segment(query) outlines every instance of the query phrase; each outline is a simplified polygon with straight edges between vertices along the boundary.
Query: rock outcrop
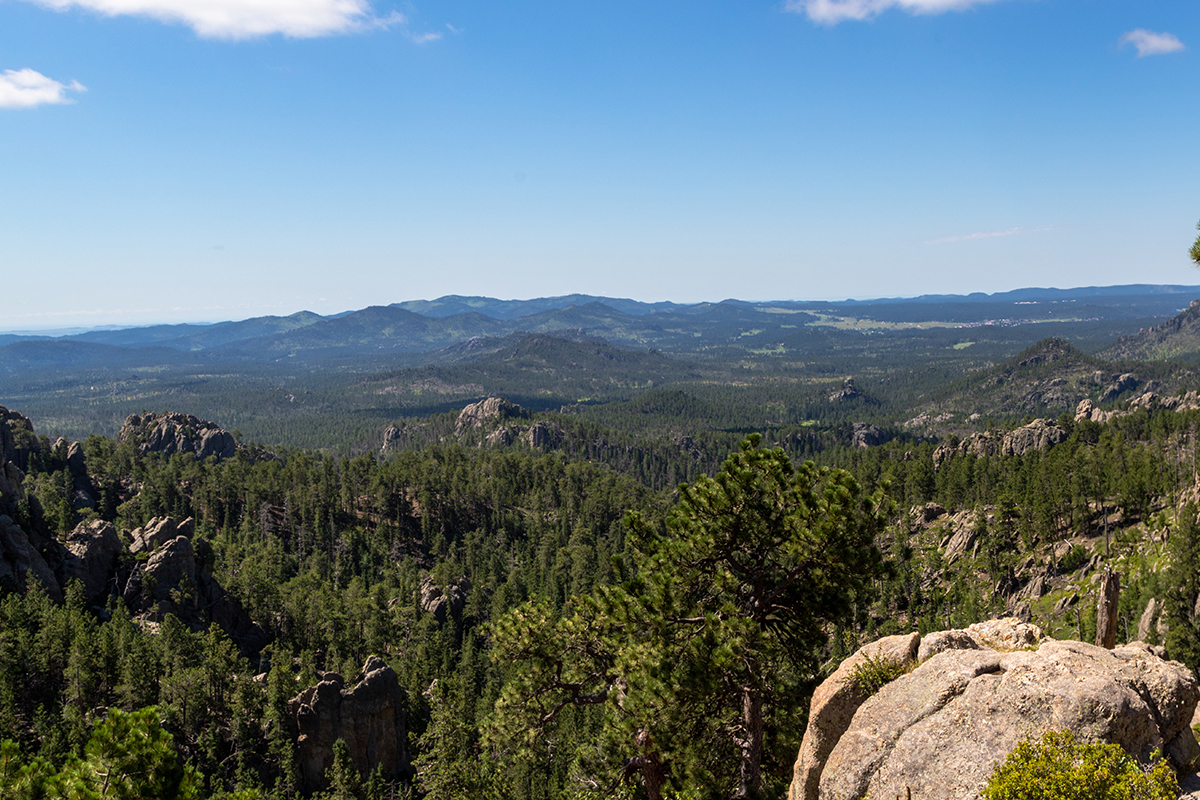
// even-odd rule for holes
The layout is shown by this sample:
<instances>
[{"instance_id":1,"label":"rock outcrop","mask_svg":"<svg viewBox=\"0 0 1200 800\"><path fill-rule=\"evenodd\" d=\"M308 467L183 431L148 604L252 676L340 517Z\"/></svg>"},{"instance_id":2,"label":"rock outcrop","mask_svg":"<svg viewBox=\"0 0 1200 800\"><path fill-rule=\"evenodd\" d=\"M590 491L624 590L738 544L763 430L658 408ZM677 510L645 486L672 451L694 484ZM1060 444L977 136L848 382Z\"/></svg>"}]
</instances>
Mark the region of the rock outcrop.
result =
<instances>
[{"instance_id":1,"label":"rock outcrop","mask_svg":"<svg viewBox=\"0 0 1200 800\"><path fill-rule=\"evenodd\" d=\"M1105 386L1098 400L1102 403L1111 401L1124 392L1135 388L1141 383L1140 379L1133 373L1125 373L1113 377Z\"/></svg>"},{"instance_id":2,"label":"rock outcrop","mask_svg":"<svg viewBox=\"0 0 1200 800\"><path fill-rule=\"evenodd\" d=\"M36 435L31 421L22 414L0 406L0 465L10 461L22 470L27 468L29 455L41 451L43 446Z\"/></svg>"},{"instance_id":3,"label":"rock outcrop","mask_svg":"<svg viewBox=\"0 0 1200 800\"><path fill-rule=\"evenodd\" d=\"M47 546L37 534L26 531L6 515L0 515L0 589L25 592L29 589L31 580L38 581L50 597L61 602L62 596L59 582L52 566L47 561L42 552Z\"/></svg>"},{"instance_id":4,"label":"rock outcrop","mask_svg":"<svg viewBox=\"0 0 1200 800\"><path fill-rule=\"evenodd\" d=\"M170 455L177 453L193 453L199 460L213 455L219 459L232 458L237 452L238 446L233 435L211 422L189 415L174 413L147 413L140 415L132 415L127 418L117 437L120 442L133 442L142 454L154 452Z\"/></svg>"},{"instance_id":5,"label":"rock outcrop","mask_svg":"<svg viewBox=\"0 0 1200 800\"><path fill-rule=\"evenodd\" d=\"M129 548L130 552L135 554L144 550L151 551L163 544L178 536L191 537L194 533L194 520L190 517L180 522L171 517L156 517L144 526L134 530L131 534L133 540Z\"/></svg>"},{"instance_id":6,"label":"rock outcrop","mask_svg":"<svg viewBox=\"0 0 1200 800\"><path fill-rule=\"evenodd\" d=\"M1001 454L1006 456L1013 455L1018 456L1033 451L1046 449L1066 440L1069 434L1064 428L1057 423L1044 419L1037 419L1004 435L1001 448Z\"/></svg>"},{"instance_id":7,"label":"rock outcrop","mask_svg":"<svg viewBox=\"0 0 1200 800\"><path fill-rule=\"evenodd\" d=\"M545 450L557 447L564 439L564 432L560 426L540 421L532 424L524 434L522 438L531 449Z\"/></svg>"},{"instance_id":8,"label":"rock outcrop","mask_svg":"<svg viewBox=\"0 0 1200 800\"><path fill-rule=\"evenodd\" d=\"M521 406L499 397L490 397L482 401L465 406L459 414L455 428L456 436L468 430L474 430L510 418L529 418L529 412Z\"/></svg>"},{"instance_id":9,"label":"rock outcrop","mask_svg":"<svg viewBox=\"0 0 1200 800\"><path fill-rule=\"evenodd\" d=\"M794 778L790 793L790 798L816 798L823 766L837 743L850 725L855 712L868 697L854 679L855 671L870 659L882 660L902 664L916 659L920 636L916 633L885 637L862 648L841 663L838 669L815 690L811 703L808 723L794 770Z\"/></svg>"},{"instance_id":10,"label":"rock outcrop","mask_svg":"<svg viewBox=\"0 0 1200 800\"><path fill-rule=\"evenodd\" d=\"M255 652L266 643L266 635L251 619L239 602L212 577L211 569L214 556L210 544L193 537L194 524L191 518L181 521L168 517L158 518L135 532L135 545L141 543L141 549L149 552L147 560L132 569L124 583L122 595L127 605L139 619L155 622L170 612L194 629L203 629L213 622L222 628L245 654Z\"/></svg>"},{"instance_id":11,"label":"rock outcrop","mask_svg":"<svg viewBox=\"0 0 1200 800\"><path fill-rule=\"evenodd\" d=\"M65 560L59 576L62 585L75 578L83 582L87 598L92 603L102 605L116 584L116 576L123 545L113 524L100 520L80 524L68 535L65 545L71 556Z\"/></svg>"},{"instance_id":12,"label":"rock outcrop","mask_svg":"<svg viewBox=\"0 0 1200 800\"><path fill-rule=\"evenodd\" d=\"M859 651L817 690L789 794L790 800L853 800L911 795L926 800L976 797L993 769L1021 740L1039 737L1048 730L1070 729L1081 741L1117 743L1137 758L1147 760L1157 748L1182 775L1191 775L1200 752L1189 724L1200 696L1195 676L1181 664L1162 660L1145 644L1135 643L1107 650L1086 643L1045 639L1037 627L1010 618L928 635L916 645L910 637L889 637ZM869 653L892 652L894 661L906 658L915 647L921 665L887 684L869 699L846 689L854 662Z\"/></svg>"},{"instance_id":13,"label":"rock outcrop","mask_svg":"<svg viewBox=\"0 0 1200 800\"><path fill-rule=\"evenodd\" d=\"M460 618L466 603L467 595L471 588L471 582L464 576L444 589L434 583L431 577L426 577L420 587L420 600L421 608L427 613L432 614L439 623L446 623L448 616Z\"/></svg>"},{"instance_id":14,"label":"rock outcrop","mask_svg":"<svg viewBox=\"0 0 1200 800\"><path fill-rule=\"evenodd\" d=\"M863 396L861 391L856 387L854 379L851 376L844 379L842 388L829 395L829 401L834 403L839 402L844 402L858 399Z\"/></svg>"},{"instance_id":15,"label":"rock outcrop","mask_svg":"<svg viewBox=\"0 0 1200 800\"><path fill-rule=\"evenodd\" d=\"M335 741L344 740L351 758L361 774L365 776L379 768L387 779L397 779L412 771L406 746L407 739L404 695L394 671L377 656L370 656L359 674L353 678L351 688L346 688L340 674L325 672L322 680L288 702L288 710L294 728L302 789L308 793L326 788L325 772L333 763Z\"/></svg>"},{"instance_id":16,"label":"rock outcrop","mask_svg":"<svg viewBox=\"0 0 1200 800\"><path fill-rule=\"evenodd\" d=\"M948 444L941 445L934 451L933 458L935 470L956 453L981 457L1022 455L1032 451L1045 449L1065 441L1068 437L1068 432L1056 422L1044 419L1035 419L1030 423L1005 433L990 431L976 433L964 439L955 446Z\"/></svg>"},{"instance_id":17,"label":"rock outcrop","mask_svg":"<svg viewBox=\"0 0 1200 800\"><path fill-rule=\"evenodd\" d=\"M860 448L866 448L881 445L887 442L889 437L883 430L869 423L857 422L852 424L849 435L852 446Z\"/></svg>"}]
</instances>

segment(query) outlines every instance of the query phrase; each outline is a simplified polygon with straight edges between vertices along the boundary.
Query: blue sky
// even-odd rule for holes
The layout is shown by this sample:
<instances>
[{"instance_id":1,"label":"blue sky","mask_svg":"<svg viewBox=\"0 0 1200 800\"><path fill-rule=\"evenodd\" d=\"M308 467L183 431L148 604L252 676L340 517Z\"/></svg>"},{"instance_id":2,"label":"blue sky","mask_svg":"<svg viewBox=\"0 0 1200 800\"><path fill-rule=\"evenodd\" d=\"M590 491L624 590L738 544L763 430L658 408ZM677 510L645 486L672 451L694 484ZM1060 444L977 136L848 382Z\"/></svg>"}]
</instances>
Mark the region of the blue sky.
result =
<instances>
[{"instance_id":1,"label":"blue sky","mask_svg":"<svg viewBox=\"0 0 1200 800\"><path fill-rule=\"evenodd\" d=\"M1192 0L644 0L640 2L427 0L5 0L0 3L0 262L5 297L0 328L216 320L308 309L322 313L452 293L517 298L582 292L658 300L847 298L1129 283L1200 283L1186 256L1200 210L1200 5Z\"/></svg>"}]
</instances>

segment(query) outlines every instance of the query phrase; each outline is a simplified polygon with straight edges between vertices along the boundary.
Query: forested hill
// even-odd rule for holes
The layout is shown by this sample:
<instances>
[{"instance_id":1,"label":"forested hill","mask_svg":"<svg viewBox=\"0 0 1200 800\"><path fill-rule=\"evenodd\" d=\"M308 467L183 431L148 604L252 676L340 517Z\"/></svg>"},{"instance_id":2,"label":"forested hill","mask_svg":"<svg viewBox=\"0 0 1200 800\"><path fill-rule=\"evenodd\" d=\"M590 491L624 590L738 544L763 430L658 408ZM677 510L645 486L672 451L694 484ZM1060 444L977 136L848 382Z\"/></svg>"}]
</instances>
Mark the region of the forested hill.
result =
<instances>
[{"instance_id":1,"label":"forested hill","mask_svg":"<svg viewBox=\"0 0 1200 800\"><path fill-rule=\"evenodd\" d=\"M518 301L476 297L447 296L433 301L409 301L322 316L304 310L284 317L272 316L209 324L183 324L97 330L60 336L59 341L134 347L160 346L183 351L212 351L226 358L274 359L281 356L322 359L334 348L342 355L370 356L382 353L426 353L477 337L581 329L616 344L689 350L743 336L783 332L808 325L837 325L849 321L877 329L922 324L987 325L1164 319L1181 311L1200 291L1200 287L1133 285L1071 289L1024 289L990 295L945 295L853 301L724 301L716 303L679 304L576 295ZM24 340L46 340L46 335L3 335L0 346Z\"/></svg>"},{"instance_id":2,"label":"forested hill","mask_svg":"<svg viewBox=\"0 0 1200 800\"><path fill-rule=\"evenodd\" d=\"M609 409L607 423L554 430L549 419L501 403L396 425L396 448L348 457L304 450L254 451L183 414L170 437L133 425L124 437L53 441L18 412L0 411L0 737L4 739L0 780L82 785L120 757L163 779L155 796L284 797L328 790L333 797L556 798L681 791L697 797L730 797L750 780L768 798L786 791L812 687L859 644L890 632L940 630L1011 612L1060 635L1091 638L1097 572L1111 566L1122 574L1120 639L1147 638L1193 668L1200 662L1200 641L1190 615L1200 594L1195 471L1200 424L1195 399L1141 395L1137 404L1122 402L938 442L902 435L880 445L835 437L814 448L798 424L795 438L747 439L734 430L702 435L686 423L739 411L720 401L666 388ZM756 617L724 618L745 586L709 569L725 557L721 536L734 529L753 539L767 581L796 569L851 570L850 576L793 603L806 614L765 629ZM299 737L310 719L352 719L361 714L400 731L391 761L371 761L352 734L344 746ZM729 528L738 512L723 499L732 486L757 498L755 517L792 520L778 528ZM648 447L647 429L620 423L665 416L679 424L679 439ZM841 381L826 391L860 412L873 407L870 394ZM191 431L224 444L201 460L184 448ZM763 736L753 765L739 744L760 721ZM1005 369L1052 351L1074 364L1081 356L1052 342ZM769 533L796 525L810 546ZM683 491L657 477L669 472L692 485ZM845 503L835 513L811 515L823 503Z\"/></svg>"}]
</instances>

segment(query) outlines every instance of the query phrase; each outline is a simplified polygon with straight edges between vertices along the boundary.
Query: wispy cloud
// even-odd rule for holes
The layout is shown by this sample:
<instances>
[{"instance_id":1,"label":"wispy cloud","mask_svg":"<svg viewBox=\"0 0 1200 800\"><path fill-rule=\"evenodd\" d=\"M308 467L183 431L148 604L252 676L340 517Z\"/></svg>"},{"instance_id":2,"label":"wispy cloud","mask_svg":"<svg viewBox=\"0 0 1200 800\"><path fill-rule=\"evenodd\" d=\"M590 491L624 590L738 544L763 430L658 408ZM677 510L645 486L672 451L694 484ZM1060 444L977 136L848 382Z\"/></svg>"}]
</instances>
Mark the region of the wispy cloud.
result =
<instances>
[{"instance_id":1,"label":"wispy cloud","mask_svg":"<svg viewBox=\"0 0 1200 800\"><path fill-rule=\"evenodd\" d=\"M417 44L423 44L434 41L440 40L444 36L439 32L429 32L419 33L409 32L405 35L412 41Z\"/></svg>"},{"instance_id":2,"label":"wispy cloud","mask_svg":"<svg viewBox=\"0 0 1200 800\"><path fill-rule=\"evenodd\" d=\"M952 11L959 11L996 1L997 0L787 0L785 9L790 12L806 14L814 22L829 24L835 24L844 20L865 20L870 19L890 9L897 8L912 14L937 14Z\"/></svg>"},{"instance_id":3,"label":"wispy cloud","mask_svg":"<svg viewBox=\"0 0 1200 800\"><path fill-rule=\"evenodd\" d=\"M46 104L59 104L74 103L73 99L67 96L67 92L79 92L86 91L86 87L76 81L65 84L50 78L32 69L27 68L18 70L6 70L0 74L0 108L28 108Z\"/></svg>"},{"instance_id":4,"label":"wispy cloud","mask_svg":"<svg viewBox=\"0 0 1200 800\"><path fill-rule=\"evenodd\" d=\"M188 25L202 38L243 39L274 34L304 38L359 32L371 29L405 25L406 18L395 11L385 17L377 17L366 0L28 0L44 7L62 11L79 8L110 16L126 15L145 16L165 22Z\"/></svg>"},{"instance_id":5,"label":"wispy cloud","mask_svg":"<svg viewBox=\"0 0 1200 800\"><path fill-rule=\"evenodd\" d=\"M930 245L1000 237L1052 230L1056 226L1040 226L1042 227L1022 228L1018 227L1004 230L972 233L955 235L929 240L924 243Z\"/></svg>"},{"instance_id":6,"label":"wispy cloud","mask_svg":"<svg viewBox=\"0 0 1200 800\"><path fill-rule=\"evenodd\" d=\"M1145 56L1167 54L1184 50L1185 46L1175 35L1168 33L1158 33L1140 28L1124 33L1120 38L1119 43L1122 47L1128 44L1132 44L1136 47L1139 58Z\"/></svg>"}]
</instances>

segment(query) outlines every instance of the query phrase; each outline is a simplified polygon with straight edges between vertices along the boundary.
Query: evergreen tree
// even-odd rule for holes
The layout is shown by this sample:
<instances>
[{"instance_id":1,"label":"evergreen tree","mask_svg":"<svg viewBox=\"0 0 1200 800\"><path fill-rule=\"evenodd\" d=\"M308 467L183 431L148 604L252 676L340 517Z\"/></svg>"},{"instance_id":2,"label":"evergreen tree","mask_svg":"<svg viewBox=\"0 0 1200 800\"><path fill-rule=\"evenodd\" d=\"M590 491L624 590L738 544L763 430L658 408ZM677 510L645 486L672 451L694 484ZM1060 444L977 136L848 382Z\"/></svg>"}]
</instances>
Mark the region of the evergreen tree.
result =
<instances>
[{"instance_id":1,"label":"evergreen tree","mask_svg":"<svg viewBox=\"0 0 1200 800\"><path fill-rule=\"evenodd\" d=\"M1185 664L1195 672L1200 666L1200 626L1194 612L1200 592L1200 524L1197 506L1189 502L1180 512L1177 524L1168 541L1170 561L1166 577L1165 614L1168 624L1166 647L1170 658Z\"/></svg>"},{"instance_id":2,"label":"evergreen tree","mask_svg":"<svg viewBox=\"0 0 1200 800\"><path fill-rule=\"evenodd\" d=\"M578 601L571 617L558 619L544 603L528 603L496 626L494 657L519 661L517 677L504 688L493 730L510 736L524 726L530 744L567 707L605 703L607 711L606 738L627 770L636 771L652 800L661 796L667 783L714 762L713 752L732 751L739 774L721 776L735 797L760 797L765 736L763 707L777 696L792 695L815 677L824 624L848 618L884 567L873 537L888 507L880 493L866 499L849 473L806 464L795 468L781 449L759 449L760 437L752 434L716 475L679 488L680 498L663 529L631 514L630 578L622 585Z\"/></svg>"}]
</instances>

